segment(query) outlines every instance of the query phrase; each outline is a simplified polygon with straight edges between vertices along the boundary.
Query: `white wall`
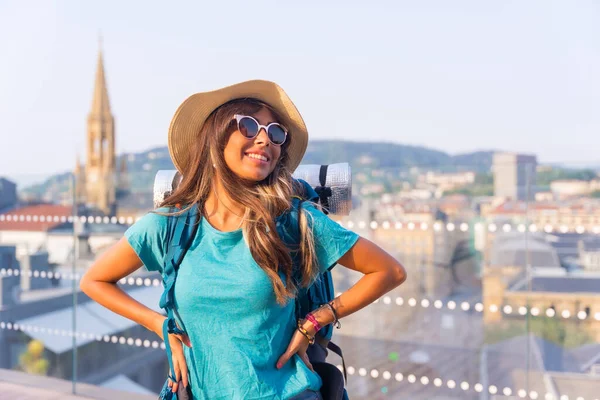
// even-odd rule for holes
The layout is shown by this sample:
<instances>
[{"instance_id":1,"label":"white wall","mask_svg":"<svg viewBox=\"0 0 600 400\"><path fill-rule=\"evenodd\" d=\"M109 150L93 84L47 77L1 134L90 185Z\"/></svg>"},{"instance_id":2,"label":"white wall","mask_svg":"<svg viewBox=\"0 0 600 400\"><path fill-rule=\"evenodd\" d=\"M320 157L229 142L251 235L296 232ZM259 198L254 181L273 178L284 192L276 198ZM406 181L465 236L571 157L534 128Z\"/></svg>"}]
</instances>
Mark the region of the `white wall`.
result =
<instances>
[{"instance_id":1,"label":"white wall","mask_svg":"<svg viewBox=\"0 0 600 400\"><path fill-rule=\"evenodd\" d=\"M23 255L31 253L35 251L44 245L45 245L47 238L46 232L32 231L10 231L6 230L4 231L0 230L0 244L5 245L12 245L16 246L17 258Z\"/></svg>"}]
</instances>

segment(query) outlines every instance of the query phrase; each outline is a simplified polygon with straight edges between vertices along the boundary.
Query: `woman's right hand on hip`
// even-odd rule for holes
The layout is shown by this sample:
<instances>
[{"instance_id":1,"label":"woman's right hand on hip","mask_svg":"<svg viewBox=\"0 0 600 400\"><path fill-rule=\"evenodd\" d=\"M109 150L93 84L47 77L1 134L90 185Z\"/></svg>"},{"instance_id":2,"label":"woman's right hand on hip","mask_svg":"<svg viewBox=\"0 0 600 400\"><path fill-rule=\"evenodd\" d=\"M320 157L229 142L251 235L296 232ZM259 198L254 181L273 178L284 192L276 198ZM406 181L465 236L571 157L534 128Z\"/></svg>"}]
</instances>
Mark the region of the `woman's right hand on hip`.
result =
<instances>
[{"instance_id":1,"label":"woman's right hand on hip","mask_svg":"<svg viewBox=\"0 0 600 400\"><path fill-rule=\"evenodd\" d=\"M169 334L169 343L171 348L173 367L175 373L176 383L169 379L169 386L172 390L172 392L177 392L179 385L182 384L187 387L189 383L188 370L183 349L184 344L191 348L191 344L189 338L186 334L176 335L178 334Z\"/></svg>"}]
</instances>

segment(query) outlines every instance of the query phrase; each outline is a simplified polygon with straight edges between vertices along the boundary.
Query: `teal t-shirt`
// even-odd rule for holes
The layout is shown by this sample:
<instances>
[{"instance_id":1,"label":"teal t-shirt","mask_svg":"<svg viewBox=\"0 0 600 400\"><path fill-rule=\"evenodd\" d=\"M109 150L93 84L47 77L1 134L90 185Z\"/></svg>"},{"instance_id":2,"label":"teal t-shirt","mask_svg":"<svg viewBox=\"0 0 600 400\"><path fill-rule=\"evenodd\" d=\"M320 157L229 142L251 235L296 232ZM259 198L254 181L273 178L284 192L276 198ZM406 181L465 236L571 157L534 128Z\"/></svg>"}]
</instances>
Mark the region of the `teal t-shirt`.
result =
<instances>
[{"instance_id":1,"label":"teal t-shirt","mask_svg":"<svg viewBox=\"0 0 600 400\"><path fill-rule=\"evenodd\" d=\"M297 354L279 371L275 364L287 348L296 327L294 300L283 306L277 304L270 280L254 260L240 230L223 232L213 228L206 219L202 218L196 235L180 267L175 287L175 297L178 311L192 344L191 348L184 346L192 391L195 399L259 400L288 399L308 389L318 391L322 383L318 375L309 370ZM303 203L303 209L312 219L317 259L321 272L329 269L357 242L358 235L345 229L309 203ZM161 272L166 252L166 239L167 217L150 212L125 231L125 236L148 270ZM286 231L297 229L297 209L278 219Z\"/></svg>"}]
</instances>

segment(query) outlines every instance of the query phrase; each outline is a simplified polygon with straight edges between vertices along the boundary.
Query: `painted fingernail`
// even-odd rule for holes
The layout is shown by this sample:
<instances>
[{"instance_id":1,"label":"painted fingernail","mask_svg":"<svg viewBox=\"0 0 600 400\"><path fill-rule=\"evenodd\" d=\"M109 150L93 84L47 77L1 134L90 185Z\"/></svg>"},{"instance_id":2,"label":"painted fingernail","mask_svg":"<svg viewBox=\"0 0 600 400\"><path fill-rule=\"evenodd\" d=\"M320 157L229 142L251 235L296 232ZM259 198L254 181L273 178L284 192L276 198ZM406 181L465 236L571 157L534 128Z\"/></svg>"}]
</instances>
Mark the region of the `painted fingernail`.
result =
<instances>
[{"instance_id":1,"label":"painted fingernail","mask_svg":"<svg viewBox=\"0 0 600 400\"><path fill-rule=\"evenodd\" d=\"M277 367L279 370L282 366L282 364L281 363L277 363Z\"/></svg>"}]
</instances>

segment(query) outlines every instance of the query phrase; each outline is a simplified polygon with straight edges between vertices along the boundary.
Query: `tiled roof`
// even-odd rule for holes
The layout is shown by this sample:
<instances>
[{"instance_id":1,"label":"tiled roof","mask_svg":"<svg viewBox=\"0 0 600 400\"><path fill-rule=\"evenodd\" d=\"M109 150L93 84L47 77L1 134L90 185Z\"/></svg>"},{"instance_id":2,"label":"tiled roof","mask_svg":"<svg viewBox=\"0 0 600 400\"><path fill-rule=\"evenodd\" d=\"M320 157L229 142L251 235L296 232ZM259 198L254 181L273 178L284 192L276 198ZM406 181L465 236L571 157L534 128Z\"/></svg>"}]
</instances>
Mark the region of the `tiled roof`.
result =
<instances>
[{"instance_id":1,"label":"tiled roof","mask_svg":"<svg viewBox=\"0 0 600 400\"><path fill-rule=\"evenodd\" d=\"M491 257L490 264L493 266L522 266L531 265L535 267L560 267L560 262L556 250L549 244L545 241L543 236L539 235L512 232L498 234L495 239L491 251Z\"/></svg>"},{"instance_id":2,"label":"tiled roof","mask_svg":"<svg viewBox=\"0 0 600 400\"><path fill-rule=\"evenodd\" d=\"M598 211L599 205L594 201L587 198L585 203L579 202L560 203L556 202L532 202L528 204L526 202L518 201L508 201L497 206L490 211L491 214L525 214L528 210L531 212L547 212L551 211L564 212L592 214Z\"/></svg>"},{"instance_id":3,"label":"tiled roof","mask_svg":"<svg viewBox=\"0 0 600 400\"><path fill-rule=\"evenodd\" d=\"M560 277L533 277L531 280L531 292L537 292L570 293L589 293L600 294L600 277L581 277L564 276ZM524 288L518 291L530 291L529 288Z\"/></svg>"},{"instance_id":4,"label":"tiled roof","mask_svg":"<svg viewBox=\"0 0 600 400\"><path fill-rule=\"evenodd\" d=\"M71 206L67 206L52 204L39 204L41 205L26 206L13 209L0 215L0 231L47 231L56 227L66 222L66 218L71 215L73 211Z\"/></svg>"},{"instance_id":5,"label":"tiled roof","mask_svg":"<svg viewBox=\"0 0 600 400\"><path fill-rule=\"evenodd\" d=\"M491 214L525 214L527 209L525 203L521 202L507 202L498 206L491 211Z\"/></svg>"}]
</instances>

